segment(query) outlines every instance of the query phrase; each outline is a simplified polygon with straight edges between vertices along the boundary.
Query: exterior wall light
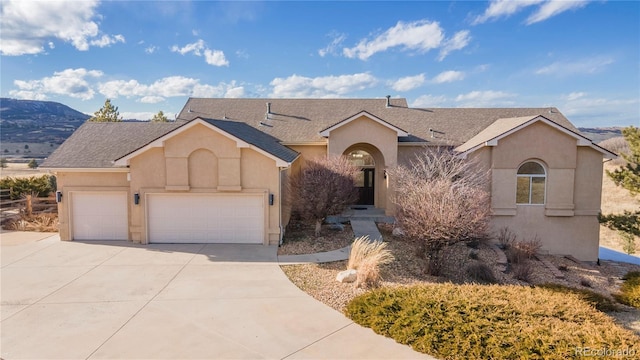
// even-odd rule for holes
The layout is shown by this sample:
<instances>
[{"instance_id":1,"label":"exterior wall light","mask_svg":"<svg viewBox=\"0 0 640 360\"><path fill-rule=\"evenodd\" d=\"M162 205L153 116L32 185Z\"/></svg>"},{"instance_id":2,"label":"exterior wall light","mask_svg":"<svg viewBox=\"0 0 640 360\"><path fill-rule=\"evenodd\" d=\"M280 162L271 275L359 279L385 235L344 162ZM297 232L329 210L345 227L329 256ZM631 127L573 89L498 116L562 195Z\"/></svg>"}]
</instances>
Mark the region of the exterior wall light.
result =
<instances>
[{"instance_id":1,"label":"exterior wall light","mask_svg":"<svg viewBox=\"0 0 640 360\"><path fill-rule=\"evenodd\" d=\"M134 203L135 205L139 205L140 199L140 194L138 193L134 193Z\"/></svg>"},{"instance_id":2,"label":"exterior wall light","mask_svg":"<svg viewBox=\"0 0 640 360\"><path fill-rule=\"evenodd\" d=\"M63 196L62 191L56 191L56 202L58 203L62 202L62 198Z\"/></svg>"},{"instance_id":3,"label":"exterior wall light","mask_svg":"<svg viewBox=\"0 0 640 360\"><path fill-rule=\"evenodd\" d=\"M274 205L274 194L269 194L269 205L272 206Z\"/></svg>"}]
</instances>

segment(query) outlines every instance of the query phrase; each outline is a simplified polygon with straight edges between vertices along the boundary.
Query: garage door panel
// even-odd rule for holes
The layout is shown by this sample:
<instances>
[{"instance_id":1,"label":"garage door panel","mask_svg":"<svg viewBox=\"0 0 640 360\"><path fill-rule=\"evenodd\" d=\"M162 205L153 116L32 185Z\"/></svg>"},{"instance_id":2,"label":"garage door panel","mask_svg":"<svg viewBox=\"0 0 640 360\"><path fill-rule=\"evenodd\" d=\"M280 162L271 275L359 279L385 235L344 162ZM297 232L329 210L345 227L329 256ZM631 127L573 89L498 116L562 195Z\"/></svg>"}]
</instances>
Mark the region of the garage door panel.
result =
<instances>
[{"instance_id":1,"label":"garage door panel","mask_svg":"<svg viewBox=\"0 0 640 360\"><path fill-rule=\"evenodd\" d=\"M149 242L158 243L262 243L264 238L264 206L263 195L183 194L149 194L147 204L148 218L147 222Z\"/></svg>"},{"instance_id":2,"label":"garage door panel","mask_svg":"<svg viewBox=\"0 0 640 360\"><path fill-rule=\"evenodd\" d=\"M128 240L127 194L119 192L104 192L100 193L88 192L74 192L71 194L72 200L71 209L72 215L73 239L78 240Z\"/></svg>"}]
</instances>

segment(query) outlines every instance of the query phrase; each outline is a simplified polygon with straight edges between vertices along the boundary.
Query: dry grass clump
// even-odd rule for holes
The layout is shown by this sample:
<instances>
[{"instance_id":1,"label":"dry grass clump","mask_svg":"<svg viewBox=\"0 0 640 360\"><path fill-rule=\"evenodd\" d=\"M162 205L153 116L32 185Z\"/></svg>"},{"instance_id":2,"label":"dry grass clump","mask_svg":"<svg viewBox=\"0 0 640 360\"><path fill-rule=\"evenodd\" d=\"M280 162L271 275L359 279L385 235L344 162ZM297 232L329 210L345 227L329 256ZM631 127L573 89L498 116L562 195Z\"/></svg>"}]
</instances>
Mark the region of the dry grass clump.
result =
<instances>
[{"instance_id":1,"label":"dry grass clump","mask_svg":"<svg viewBox=\"0 0 640 360\"><path fill-rule=\"evenodd\" d=\"M496 285L456 285L447 283L395 288L379 288L357 297L347 305L346 315L359 324L371 328L378 333L392 338L401 343L410 345L417 351L440 358L453 359L509 359L532 358L557 359L581 358L578 348L607 349L626 349L637 354L640 350L640 338L631 332L616 325L612 319L573 293L557 293L546 289L529 287Z\"/></svg>"},{"instance_id":2,"label":"dry grass clump","mask_svg":"<svg viewBox=\"0 0 640 360\"><path fill-rule=\"evenodd\" d=\"M11 220L4 224L3 228L8 230L23 231L52 232L58 232L58 218L57 214L45 213L40 213L42 214L23 215L18 219Z\"/></svg>"},{"instance_id":3,"label":"dry grass clump","mask_svg":"<svg viewBox=\"0 0 640 360\"><path fill-rule=\"evenodd\" d=\"M352 245L347 268L357 270L357 274L356 287L367 287L379 285L380 280L380 265L391 263L395 258L387 248L387 244L381 241L371 241L367 236L356 238Z\"/></svg>"},{"instance_id":4,"label":"dry grass clump","mask_svg":"<svg viewBox=\"0 0 640 360\"><path fill-rule=\"evenodd\" d=\"M475 282L483 284L490 284L497 283L497 280L494 274L492 269L487 265L483 263L475 263L477 264L472 264L466 267L466 272L469 277Z\"/></svg>"}]
</instances>

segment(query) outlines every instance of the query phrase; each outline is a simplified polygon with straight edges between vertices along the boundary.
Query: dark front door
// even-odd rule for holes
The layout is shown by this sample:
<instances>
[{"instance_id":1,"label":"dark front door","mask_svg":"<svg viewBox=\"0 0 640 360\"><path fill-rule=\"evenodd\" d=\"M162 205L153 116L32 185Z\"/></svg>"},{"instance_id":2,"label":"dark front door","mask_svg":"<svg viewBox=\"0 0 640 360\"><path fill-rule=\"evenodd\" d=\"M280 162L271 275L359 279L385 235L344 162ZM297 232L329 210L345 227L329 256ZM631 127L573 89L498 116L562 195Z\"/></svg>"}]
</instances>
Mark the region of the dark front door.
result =
<instances>
[{"instance_id":1,"label":"dark front door","mask_svg":"<svg viewBox=\"0 0 640 360\"><path fill-rule=\"evenodd\" d=\"M359 189L359 196L358 205L374 205L374 182L375 168L365 168L360 175L357 180L357 184L356 184Z\"/></svg>"}]
</instances>

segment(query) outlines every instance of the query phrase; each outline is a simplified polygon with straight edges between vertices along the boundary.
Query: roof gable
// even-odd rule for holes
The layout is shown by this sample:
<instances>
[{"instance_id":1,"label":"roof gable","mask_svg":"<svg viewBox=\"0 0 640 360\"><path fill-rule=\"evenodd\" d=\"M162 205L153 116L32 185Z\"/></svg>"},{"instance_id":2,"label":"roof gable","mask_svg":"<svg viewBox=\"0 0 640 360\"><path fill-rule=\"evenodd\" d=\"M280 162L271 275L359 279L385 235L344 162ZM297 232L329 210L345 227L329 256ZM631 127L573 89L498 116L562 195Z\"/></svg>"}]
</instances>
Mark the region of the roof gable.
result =
<instances>
[{"instance_id":1,"label":"roof gable","mask_svg":"<svg viewBox=\"0 0 640 360\"><path fill-rule=\"evenodd\" d=\"M274 160L278 167L288 167L298 157L298 153L278 143L276 139L253 128L245 124L241 123L222 120L208 119L198 117L152 141L115 160L115 166L128 166L131 159L147 151L152 148L164 147L165 141L199 124L204 126L234 141L238 148L249 148L258 152Z\"/></svg>"},{"instance_id":2,"label":"roof gable","mask_svg":"<svg viewBox=\"0 0 640 360\"><path fill-rule=\"evenodd\" d=\"M531 116L498 119L486 128L463 144L454 149L465 156L485 146L497 146L500 140L537 122L541 122L575 139L577 146L588 146L603 154L607 158L616 158L617 155L595 144L589 139L580 134L561 125L541 115Z\"/></svg>"},{"instance_id":3,"label":"roof gable","mask_svg":"<svg viewBox=\"0 0 640 360\"><path fill-rule=\"evenodd\" d=\"M363 117L367 118L387 128L396 133L398 137L408 137L409 133L400 128L369 113L365 111L362 111L345 119L331 126L320 131L320 135L324 137L329 137L331 131L335 130L355 120Z\"/></svg>"}]
</instances>

